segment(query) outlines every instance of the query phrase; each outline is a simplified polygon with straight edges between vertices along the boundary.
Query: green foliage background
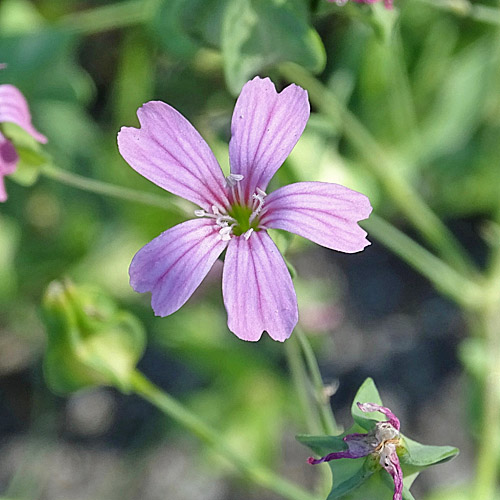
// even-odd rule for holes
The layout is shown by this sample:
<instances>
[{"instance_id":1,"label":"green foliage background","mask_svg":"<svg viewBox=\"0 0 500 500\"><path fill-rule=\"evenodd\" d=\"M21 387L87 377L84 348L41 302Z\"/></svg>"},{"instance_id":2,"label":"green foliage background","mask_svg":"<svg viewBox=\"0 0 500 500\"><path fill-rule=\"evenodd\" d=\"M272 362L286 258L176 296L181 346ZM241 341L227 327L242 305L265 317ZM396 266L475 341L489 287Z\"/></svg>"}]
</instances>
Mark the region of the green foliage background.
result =
<instances>
[{"instance_id":1,"label":"green foliage background","mask_svg":"<svg viewBox=\"0 0 500 500\"><path fill-rule=\"evenodd\" d=\"M127 0L118 3L100 0L2 0L0 7L0 60L9 66L0 72L0 82L18 85L29 101L35 126L50 139L46 147L21 149L20 170L6 182L10 200L0 207L0 403L5 420L4 453L15 436L21 439L19 459L0 466L0 491L10 498L63 498L48 458L57 446L116 451L112 473L101 483L64 498L165 498L147 491L147 472L160 452L184 457L187 482L169 482L169 499L190 497L186 484L199 474L215 492L213 498L276 498L236 480L228 465L183 435L173 423L153 415L139 405L133 425L123 414L123 399L111 390L102 390L115 409L101 415L108 425L90 434L71 429L68 402L51 394L42 380L42 359L47 342L40 314L41 297L49 283L69 276L75 283L95 285L140 319L147 332L149 346L141 368L222 431L225 438L243 452L311 486L321 473L307 468L305 451L290 437L307 429L287 367L284 347L265 339L256 344L243 343L228 332L220 290L220 266L181 311L165 319L154 318L147 296L135 294L128 285L127 267L136 250L164 230L185 219L185 206L135 173L118 154L115 137L121 126L138 126L135 112L146 100L161 99L182 112L199 130L226 170L231 111L242 84L255 75L269 75L279 88L315 73L325 90L310 92L314 112L301 140L273 182L275 186L304 179L342 183L369 196L377 214L413 233L407 212L419 212L375 169L378 159L349 138L342 114L329 105L330 96L355 115L382 148L381 169L410 185L443 220L450 222L481 268L487 248L500 246L500 33L497 1L485 0L480 6L492 7L492 16L482 19L466 0L457 6L445 1L395 0L395 10L349 2L342 7L322 0ZM351 289L331 271L361 264L362 256L343 257L312 248L299 237L278 242L299 272L296 281L304 329L309 330L323 368L334 377L347 347L336 339L337 319L318 327L304 321L329 308L348 315ZM471 467L472 442L481 415L480 400L485 378L485 342L479 335L452 347L452 358L459 352L463 368L453 371L454 387L471 387L471 397L460 392L461 427L448 431L470 450L459 467ZM52 168L151 194L164 208L98 195L69 185ZM374 360L366 353L352 364L357 380L339 379L351 396ZM432 481L446 489L441 493L420 489L433 500L458 499L445 475ZM384 386L396 394L400 373L382 371L383 360L374 368L385 374ZM457 322L456 344L474 329L474 324L465 327L456 308ZM429 286L410 299L421 304L430 292ZM445 420L435 395L437 410L429 419ZM464 492L471 485L473 473L463 474ZM372 285L366 292L368 302L380 292ZM373 325L360 319L360 330ZM411 436L411 419L403 423Z\"/></svg>"}]
</instances>

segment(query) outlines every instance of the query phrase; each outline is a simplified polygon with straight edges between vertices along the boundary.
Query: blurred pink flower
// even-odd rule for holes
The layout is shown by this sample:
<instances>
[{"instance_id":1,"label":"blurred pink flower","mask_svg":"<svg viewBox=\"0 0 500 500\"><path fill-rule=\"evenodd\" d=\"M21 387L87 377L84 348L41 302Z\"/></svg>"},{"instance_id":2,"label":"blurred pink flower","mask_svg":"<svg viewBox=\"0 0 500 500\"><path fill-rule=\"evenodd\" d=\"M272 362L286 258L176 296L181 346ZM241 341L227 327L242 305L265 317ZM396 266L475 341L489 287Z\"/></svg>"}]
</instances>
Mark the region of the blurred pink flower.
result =
<instances>
[{"instance_id":1,"label":"blurred pink flower","mask_svg":"<svg viewBox=\"0 0 500 500\"><path fill-rule=\"evenodd\" d=\"M388 408L372 403L356 403L362 412L370 412L379 411L388 417L389 421L377 422L374 429L366 434L360 434L358 433L346 435L343 439L349 448L344 451L331 453L319 459L315 459L311 457L307 460L311 464L317 464L337 459L348 458L355 459L372 455L376 457L379 463L391 476L394 482L394 491L393 500L402 500L403 480L403 476L399 460L396 449L400 442L399 434L400 424L399 420Z\"/></svg>"},{"instance_id":2,"label":"blurred pink flower","mask_svg":"<svg viewBox=\"0 0 500 500\"><path fill-rule=\"evenodd\" d=\"M392 9L393 7L393 0L384 0L384 4L386 9ZM331 3L336 3L339 5L344 5L350 0L326 0ZM358 3L363 3L370 4L376 2L380 0L352 0Z\"/></svg>"},{"instance_id":3,"label":"blurred pink flower","mask_svg":"<svg viewBox=\"0 0 500 500\"><path fill-rule=\"evenodd\" d=\"M346 252L358 252L369 244L357 222L368 217L372 209L366 196L339 185L319 182L301 182L282 187L267 195L265 191L270 180L294 147L303 131L309 116L309 104L306 90L292 84L278 94L271 80L257 77L244 86L234 109L231 128L232 136L229 146L231 173L226 179L210 148L190 123L172 107L160 101L147 102L138 111L141 129L123 127L118 136L119 150L125 160L139 173L159 186L194 203L201 208L194 211L195 218L167 230L140 250L133 259L129 270L131 286L138 292L152 292L152 308L157 316L166 316L178 310L194 292L222 252L226 250L222 284L223 297L228 314L228 328L242 340L257 341L265 330L274 340L283 341L289 337L298 320L297 301L290 274L279 251L266 230L270 228L283 229L300 235L328 248Z\"/></svg>"},{"instance_id":4,"label":"blurred pink flower","mask_svg":"<svg viewBox=\"0 0 500 500\"><path fill-rule=\"evenodd\" d=\"M8 84L0 85L0 123L10 122L15 124L22 128L32 136L36 140L41 143L47 143L46 137L37 131L33 126L31 122L31 116L27 102L23 95L15 86ZM7 201L7 195L4 183L4 176L12 174L16 169L19 158L15 148L11 141L0 132L0 202ZM1 64L0 69L4 68L6 64Z\"/></svg>"}]
</instances>

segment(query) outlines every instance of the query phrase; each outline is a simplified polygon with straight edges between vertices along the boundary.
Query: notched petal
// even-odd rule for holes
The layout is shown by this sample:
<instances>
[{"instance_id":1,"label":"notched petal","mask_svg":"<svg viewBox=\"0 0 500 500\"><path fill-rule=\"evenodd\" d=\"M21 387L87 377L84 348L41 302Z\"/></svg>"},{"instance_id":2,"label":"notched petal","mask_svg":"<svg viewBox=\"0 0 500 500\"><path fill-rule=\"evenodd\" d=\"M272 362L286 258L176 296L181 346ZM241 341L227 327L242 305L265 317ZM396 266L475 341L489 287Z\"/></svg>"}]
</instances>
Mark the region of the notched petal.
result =
<instances>
[{"instance_id":1,"label":"notched petal","mask_svg":"<svg viewBox=\"0 0 500 500\"><path fill-rule=\"evenodd\" d=\"M372 210L369 200L366 196L341 185L321 182L301 182L281 187L267 196L264 210L261 217L261 224L266 227L285 230L297 234L325 247L339 251L350 253L361 251L370 243L366 238L366 232L358 225L358 221L366 219Z\"/></svg>"},{"instance_id":2,"label":"notched petal","mask_svg":"<svg viewBox=\"0 0 500 500\"><path fill-rule=\"evenodd\" d=\"M231 129L232 136L229 146L229 154L232 173L244 175L244 188L247 199L254 193L257 187L264 190L272 177L290 153L299 139L305 127L310 114L310 110L307 92L302 88L292 84L279 93L270 79L257 77L244 85L236 103L232 118Z\"/></svg>"},{"instance_id":3,"label":"notched petal","mask_svg":"<svg viewBox=\"0 0 500 500\"><path fill-rule=\"evenodd\" d=\"M118 134L118 144L120 153L131 167L146 178L166 190L193 202L208 211L215 202L223 206L227 204L227 196L224 187L224 177L221 169L211 150L202 137L183 115L167 104L160 101L152 101L143 105L137 113L142 128L123 127Z\"/></svg>"},{"instance_id":4,"label":"notched petal","mask_svg":"<svg viewBox=\"0 0 500 500\"><path fill-rule=\"evenodd\" d=\"M242 340L257 341L265 330L274 340L283 341L289 337L298 320L297 300L290 275L282 256L274 243L265 231L259 231L251 234L248 240L243 237L233 237L228 246L223 271L223 295L228 317L228 328Z\"/></svg>"}]
</instances>

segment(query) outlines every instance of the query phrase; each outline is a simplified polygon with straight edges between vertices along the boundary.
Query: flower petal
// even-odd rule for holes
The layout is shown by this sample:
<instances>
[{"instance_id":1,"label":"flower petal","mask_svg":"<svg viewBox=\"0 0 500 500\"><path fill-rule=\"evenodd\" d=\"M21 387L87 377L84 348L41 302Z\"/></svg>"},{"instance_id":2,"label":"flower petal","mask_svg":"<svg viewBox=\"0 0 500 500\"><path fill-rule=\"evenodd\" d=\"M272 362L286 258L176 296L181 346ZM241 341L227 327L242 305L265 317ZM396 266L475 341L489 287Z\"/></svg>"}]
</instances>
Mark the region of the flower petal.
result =
<instances>
[{"instance_id":1,"label":"flower petal","mask_svg":"<svg viewBox=\"0 0 500 500\"><path fill-rule=\"evenodd\" d=\"M377 411L382 413L389 418L389 423L397 430L400 431L400 423L399 419L395 416L389 408L381 406L377 404L373 403L359 403L358 401L357 405L361 411L366 412L373 412Z\"/></svg>"},{"instance_id":2,"label":"flower petal","mask_svg":"<svg viewBox=\"0 0 500 500\"><path fill-rule=\"evenodd\" d=\"M133 169L165 190L191 201L206 210L210 210L213 204L217 204L221 207L227 204L227 198L224 186L224 176L218 163L208 145L188 120L172 107L160 101L152 101L143 105L137 113L142 128L122 127L118 135L118 144L120 153Z\"/></svg>"},{"instance_id":3,"label":"flower petal","mask_svg":"<svg viewBox=\"0 0 500 500\"><path fill-rule=\"evenodd\" d=\"M346 435L343 439L348 446L348 450L337 452L333 452L319 459L315 459L309 456L308 463L313 464L317 464L330 461L336 459L348 458L353 459L364 457L371 453L373 450L370 440L370 436L367 434L362 434L357 433Z\"/></svg>"},{"instance_id":4,"label":"flower petal","mask_svg":"<svg viewBox=\"0 0 500 500\"><path fill-rule=\"evenodd\" d=\"M358 225L357 221L367 218L372 210L368 198L362 194L337 184L318 182L300 182L282 187L273 192L266 197L261 217L261 225L267 228L282 229L297 234L328 248L349 253L360 251L371 243L366 239L366 232Z\"/></svg>"},{"instance_id":5,"label":"flower petal","mask_svg":"<svg viewBox=\"0 0 500 500\"><path fill-rule=\"evenodd\" d=\"M7 122L13 123L21 127L27 132L36 140L41 143L47 143L47 138L35 129L31 122L31 116L27 102L22 93L14 86L9 84L0 85L0 123Z\"/></svg>"},{"instance_id":6,"label":"flower petal","mask_svg":"<svg viewBox=\"0 0 500 500\"><path fill-rule=\"evenodd\" d=\"M242 340L257 341L265 330L274 340L283 341L289 337L298 320L297 301L291 278L285 263L277 247L265 231L259 231L252 234L247 241L243 236L231 238L228 246L223 271L223 296L228 315L228 328Z\"/></svg>"},{"instance_id":7,"label":"flower petal","mask_svg":"<svg viewBox=\"0 0 500 500\"><path fill-rule=\"evenodd\" d=\"M397 453L394 448L394 450L388 458L387 462L384 464L382 464L383 468L392 476L394 483L394 491L393 500L402 500L403 482L403 475L399 460Z\"/></svg>"},{"instance_id":8,"label":"flower petal","mask_svg":"<svg viewBox=\"0 0 500 500\"><path fill-rule=\"evenodd\" d=\"M290 153L300 137L308 120L310 111L307 92L296 85L290 85L278 94L274 85L269 78L262 79L257 77L245 84L236 103L232 118L231 131L232 135L229 147L229 154L231 166L231 173L243 175L244 179L242 185L247 200L251 197L257 187L265 191L269 181Z\"/></svg>"},{"instance_id":9,"label":"flower petal","mask_svg":"<svg viewBox=\"0 0 500 500\"><path fill-rule=\"evenodd\" d=\"M137 252L132 261L129 269L130 283L134 290L141 293L148 291L152 292L152 308L157 316L166 316L176 311L185 303L200 284L226 246L228 242L222 241L213 221L206 219L193 219L168 229Z\"/></svg>"},{"instance_id":10,"label":"flower petal","mask_svg":"<svg viewBox=\"0 0 500 500\"><path fill-rule=\"evenodd\" d=\"M11 174L16 170L18 160L19 159L16 151L12 143L0 133L0 202L5 202L7 199L7 194L5 188L3 176Z\"/></svg>"}]
</instances>

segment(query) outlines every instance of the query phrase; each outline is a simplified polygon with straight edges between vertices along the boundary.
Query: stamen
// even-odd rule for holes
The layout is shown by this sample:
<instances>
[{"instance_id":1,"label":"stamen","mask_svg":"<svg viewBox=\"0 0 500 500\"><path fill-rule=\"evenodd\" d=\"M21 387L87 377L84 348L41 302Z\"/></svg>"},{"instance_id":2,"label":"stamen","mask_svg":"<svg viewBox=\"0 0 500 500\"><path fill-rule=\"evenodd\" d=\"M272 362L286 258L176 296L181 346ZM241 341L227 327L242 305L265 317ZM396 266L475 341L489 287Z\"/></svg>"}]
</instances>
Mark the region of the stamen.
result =
<instances>
[{"instance_id":1,"label":"stamen","mask_svg":"<svg viewBox=\"0 0 500 500\"><path fill-rule=\"evenodd\" d=\"M249 221L250 225L253 221L262 210L264 203L264 199L267 195L265 191L264 191L258 187L256 189L257 192L252 195L253 201L254 199L253 207L253 211L251 215L250 216Z\"/></svg>"},{"instance_id":2,"label":"stamen","mask_svg":"<svg viewBox=\"0 0 500 500\"><path fill-rule=\"evenodd\" d=\"M240 174L235 174L231 173L230 175L225 178L226 187L232 188L237 185L237 183L243 180L244 176Z\"/></svg>"},{"instance_id":3,"label":"stamen","mask_svg":"<svg viewBox=\"0 0 500 500\"><path fill-rule=\"evenodd\" d=\"M243 235L246 241L247 240L248 240L254 231L253 227L252 229L251 227L250 229L243 234Z\"/></svg>"},{"instance_id":4,"label":"stamen","mask_svg":"<svg viewBox=\"0 0 500 500\"><path fill-rule=\"evenodd\" d=\"M228 241L232 238L231 237L232 226L228 226L224 227L219 230L219 234L221 237L222 241Z\"/></svg>"},{"instance_id":5,"label":"stamen","mask_svg":"<svg viewBox=\"0 0 500 500\"><path fill-rule=\"evenodd\" d=\"M231 239L232 231L233 227L238 223L233 217L222 211L216 205L212 205L212 213L207 212L202 209L195 210L194 212L196 217L205 217L211 219L215 219L215 228L219 229L219 235L223 241L228 241Z\"/></svg>"},{"instance_id":6,"label":"stamen","mask_svg":"<svg viewBox=\"0 0 500 500\"><path fill-rule=\"evenodd\" d=\"M235 174L231 173L228 177L225 178L225 183L227 188L231 190L232 197L234 201L241 201L242 197L240 180L241 182L245 177L241 174ZM235 186L237 189L237 195L236 197Z\"/></svg>"}]
</instances>

